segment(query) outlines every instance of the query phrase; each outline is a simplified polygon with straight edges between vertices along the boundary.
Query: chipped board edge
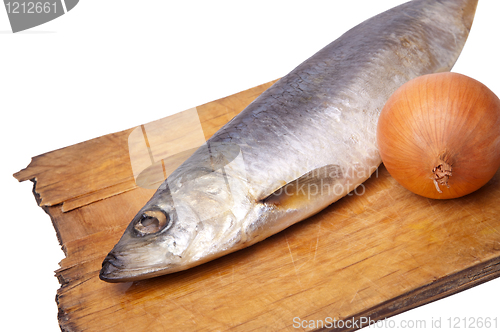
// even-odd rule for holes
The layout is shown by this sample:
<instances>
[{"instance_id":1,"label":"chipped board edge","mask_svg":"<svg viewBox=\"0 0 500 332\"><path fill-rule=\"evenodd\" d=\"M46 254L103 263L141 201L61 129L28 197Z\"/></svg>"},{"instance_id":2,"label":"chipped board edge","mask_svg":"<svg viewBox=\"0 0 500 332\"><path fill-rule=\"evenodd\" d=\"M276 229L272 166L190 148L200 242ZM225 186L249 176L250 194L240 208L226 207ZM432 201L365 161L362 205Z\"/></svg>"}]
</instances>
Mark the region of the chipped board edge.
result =
<instances>
[{"instance_id":1,"label":"chipped board edge","mask_svg":"<svg viewBox=\"0 0 500 332\"><path fill-rule=\"evenodd\" d=\"M61 249L67 258L67 254L64 248L65 248L62 239L61 235L53 217L49 211L48 206L44 205L41 204L42 199L40 194L36 190L37 182L37 178L36 177L29 179L33 184L32 192L35 198L37 205L49 216L54 229L55 230L59 245L61 246Z\"/></svg>"},{"instance_id":2,"label":"chipped board edge","mask_svg":"<svg viewBox=\"0 0 500 332\"><path fill-rule=\"evenodd\" d=\"M358 322L358 326L361 319L371 321L372 323L389 318L412 309L425 305L468 289L494 279L500 277L500 255L494 258L450 275L436 280L433 282L410 291L395 298L377 305L360 313L341 319L344 321ZM346 332L358 330L369 325L364 325L347 328L322 328L315 330L316 332L331 331L339 331Z\"/></svg>"}]
</instances>

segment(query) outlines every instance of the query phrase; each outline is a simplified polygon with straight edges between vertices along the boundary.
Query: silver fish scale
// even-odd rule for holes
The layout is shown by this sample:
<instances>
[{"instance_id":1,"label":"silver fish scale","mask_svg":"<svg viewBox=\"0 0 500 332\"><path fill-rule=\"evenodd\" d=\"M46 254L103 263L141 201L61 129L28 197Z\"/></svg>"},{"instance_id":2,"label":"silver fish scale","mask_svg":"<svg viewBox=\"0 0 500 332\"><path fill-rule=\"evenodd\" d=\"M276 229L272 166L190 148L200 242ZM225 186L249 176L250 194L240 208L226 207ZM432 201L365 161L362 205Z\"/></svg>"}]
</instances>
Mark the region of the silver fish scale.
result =
<instances>
[{"instance_id":1,"label":"silver fish scale","mask_svg":"<svg viewBox=\"0 0 500 332\"><path fill-rule=\"evenodd\" d=\"M428 73L450 70L459 54L468 32L462 24L462 29L441 23L448 22L456 16L455 6L460 5L461 1L446 1L442 3L433 1L420 1L420 5L408 3L378 15L379 19L372 19L364 22L324 48L273 85L212 137L208 142L229 142L240 145L243 155L251 193L255 199L262 199L282 186L313 169L330 164L340 165L345 171L354 164L370 167L380 165L376 144L376 125L379 113L388 97L401 85L412 78ZM421 41L430 41L430 45L425 48ZM406 15L398 15L397 11L404 12ZM434 2L432 10L427 7Z\"/></svg>"}]
</instances>

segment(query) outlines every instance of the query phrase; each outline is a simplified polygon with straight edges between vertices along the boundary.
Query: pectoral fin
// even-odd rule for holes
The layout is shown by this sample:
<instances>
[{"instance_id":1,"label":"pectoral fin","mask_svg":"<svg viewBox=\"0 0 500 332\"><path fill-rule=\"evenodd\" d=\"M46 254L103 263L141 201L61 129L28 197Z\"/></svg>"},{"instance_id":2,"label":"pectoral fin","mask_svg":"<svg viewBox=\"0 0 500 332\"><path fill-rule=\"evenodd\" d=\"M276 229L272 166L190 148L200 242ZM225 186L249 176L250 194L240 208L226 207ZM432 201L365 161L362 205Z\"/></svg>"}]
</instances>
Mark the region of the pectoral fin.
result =
<instances>
[{"instance_id":1,"label":"pectoral fin","mask_svg":"<svg viewBox=\"0 0 500 332\"><path fill-rule=\"evenodd\" d=\"M327 195L331 196L341 193L344 189L341 184L344 177L342 168L338 165L327 165L313 170L286 184L264 199L262 203L271 204L277 207L287 209L299 209L305 207L315 200L323 198Z\"/></svg>"}]
</instances>

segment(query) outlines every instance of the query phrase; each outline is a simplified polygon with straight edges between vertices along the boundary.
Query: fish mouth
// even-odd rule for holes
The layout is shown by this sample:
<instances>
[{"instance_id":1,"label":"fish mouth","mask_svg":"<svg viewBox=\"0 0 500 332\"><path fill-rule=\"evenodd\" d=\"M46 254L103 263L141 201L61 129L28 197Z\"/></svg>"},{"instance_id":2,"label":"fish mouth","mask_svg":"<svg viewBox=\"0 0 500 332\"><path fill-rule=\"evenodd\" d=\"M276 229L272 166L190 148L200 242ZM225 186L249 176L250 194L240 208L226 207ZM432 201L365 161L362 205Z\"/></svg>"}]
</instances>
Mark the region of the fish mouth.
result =
<instances>
[{"instance_id":1,"label":"fish mouth","mask_svg":"<svg viewBox=\"0 0 500 332\"><path fill-rule=\"evenodd\" d=\"M99 278L106 282L115 283L135 281L154 277L165 274L164 270L169 268L170 266L139 268L127 268L125 262L112 252L110 252L103 261L101 269L99 273Z\"/></svg>"},{"instance_id":2,"label":"fish mouth","mask_svg":"<svg viewBox=\"0 0 500 332\"><path fill-rule=\"evenodd\" d=\"M123 279L119 276L122 269L122 265L118 259L113 253L109 253L104 260L102 264L102 267L99 274L99 278L104 281L111 282L118 282Z\"/></svg>"}]
</instances>

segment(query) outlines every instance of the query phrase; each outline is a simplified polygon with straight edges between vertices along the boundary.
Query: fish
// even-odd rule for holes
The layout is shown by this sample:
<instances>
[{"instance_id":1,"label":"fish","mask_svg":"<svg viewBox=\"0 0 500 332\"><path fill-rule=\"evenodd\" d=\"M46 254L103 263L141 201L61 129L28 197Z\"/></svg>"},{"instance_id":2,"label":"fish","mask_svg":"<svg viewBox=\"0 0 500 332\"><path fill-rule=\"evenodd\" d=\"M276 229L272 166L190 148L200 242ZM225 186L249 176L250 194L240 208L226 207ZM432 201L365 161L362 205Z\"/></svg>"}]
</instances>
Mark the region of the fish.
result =
<instances>
[{"instance_id":1,"label":"fish","mask_svg":"<svg viewBox=\"0 0 500 332\"><path fill-rule=\"evenodd\" d=\"M413 0L377 15L359 24L303 62L265 91L210 138L167 178L129 224L118 242L104 259L99 276L105 282L124 282L140 280L185 270L255 244L316 213L355 190L375 172L381 163L376 141L376 128L379 114L389 96L400 86L412 79L425 74L450 71L460 55L472 25L478 0Z\"/></svg>"}]
</instances>

